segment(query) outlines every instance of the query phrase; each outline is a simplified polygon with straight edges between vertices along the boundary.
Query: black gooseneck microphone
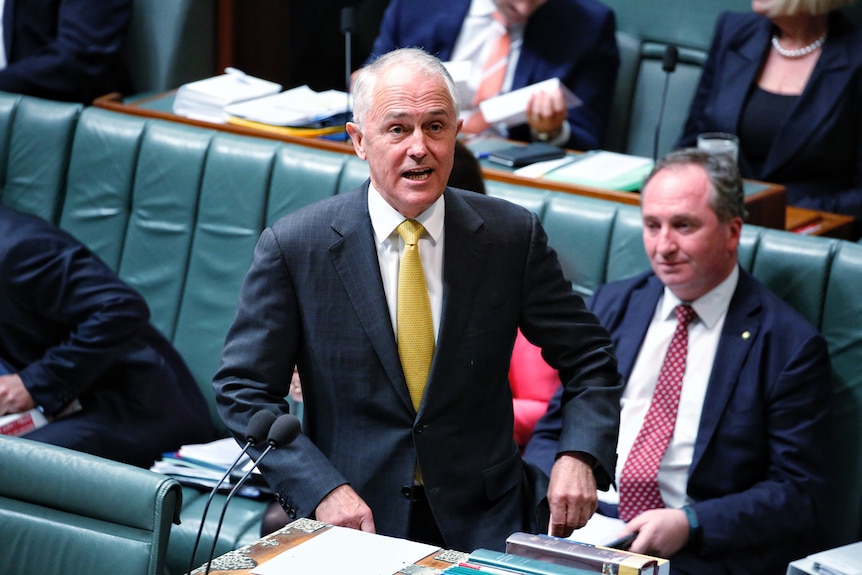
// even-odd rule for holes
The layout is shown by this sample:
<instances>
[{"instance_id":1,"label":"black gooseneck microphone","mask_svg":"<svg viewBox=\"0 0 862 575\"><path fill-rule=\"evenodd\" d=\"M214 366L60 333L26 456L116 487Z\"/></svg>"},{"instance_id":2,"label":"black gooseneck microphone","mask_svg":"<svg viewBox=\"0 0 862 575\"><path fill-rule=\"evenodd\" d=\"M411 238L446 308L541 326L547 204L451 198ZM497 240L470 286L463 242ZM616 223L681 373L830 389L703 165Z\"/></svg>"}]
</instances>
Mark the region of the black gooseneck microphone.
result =
<instances>
[{"instance_id":1,"label":"black gooseneck microphone","mask_svg":"<svg viewBox=\"0 0 862 575\"><path fill-rule=\"evenodd\" d=\"M189 567L187 573L191 573L194 566L195 557L201 537L209 507L215 495L220 487L239 463L242 458L250 448L264 440L267 436L276 419L276 415L272 412L268 411L259 411L253 415L249 421L246 436L247 442L240 453L211 491L205 505L191 555Z\"/></svg>"},{"instance_id":2,"label":"black gooseneck microphone","mask_svg":"<svg viewBox=\"0 0 862 575\"><path fill-rule=\"evenodd\" d=\"M347 103L346 112L348 112L348 119L351 106L350 105L352 60L351 55L351 36L355 26L354 19L354 8L349 6L341 9L341 30L345 37L345 90L347 94Z\"/></svg>"},{"instance_id":3,"label":"black gooseneck microphone","mask_svg":"<svg viewBox=\"0 0 862 575\"><path fill-rule=\"evenodd\" d=\"M657 162L660 132L669 86L670 76L675 71L678 60L678 49L672 45L668 45L665 50L662 61L662 69L666 73L664 87L657 120L654 137L654 143L653 160Z\"/></svg>"},{"instance_id":4,"label":"black gooseneck microphone","mask_svg":"<svg viewBox=\"0 0 862 575\"><path fill-rule=\"evenodd\" d=\"M210 569L216 546L227 508L234 494L243 486L257 466L270 451L289 444L297 438L301 431L301 425L299 419L291 414L283 414L276 419L269 431L266 448L230 491L227 496L219 519L206 565L205 575L209 575Z\"/></svg>"}]
</instances>

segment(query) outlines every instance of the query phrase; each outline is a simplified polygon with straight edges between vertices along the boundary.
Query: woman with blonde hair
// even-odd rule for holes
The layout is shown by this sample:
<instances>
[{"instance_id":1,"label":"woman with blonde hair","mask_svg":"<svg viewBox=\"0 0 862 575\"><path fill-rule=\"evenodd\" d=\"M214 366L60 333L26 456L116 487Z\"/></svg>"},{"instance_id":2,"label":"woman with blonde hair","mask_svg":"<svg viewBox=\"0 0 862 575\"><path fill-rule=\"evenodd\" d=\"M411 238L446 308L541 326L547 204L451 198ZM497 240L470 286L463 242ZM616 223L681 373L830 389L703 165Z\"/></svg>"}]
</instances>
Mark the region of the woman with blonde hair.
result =
<instances>
[{"instance_id":1,"label":"woman with blonde hair","mask_svg":"<svg viewBox=\"0 0 862 575\"><path fill-rule=\"evenodd\" d=\"M752 13L726 13L719 17L710 50L679 146L695 146L698 133L718 131L737 134L740 143L739 167L743 177L785 184L791 205L853 215L862 219L862 33L841 10L854 0L752 0Z\"/></svg>"}]
</instances>

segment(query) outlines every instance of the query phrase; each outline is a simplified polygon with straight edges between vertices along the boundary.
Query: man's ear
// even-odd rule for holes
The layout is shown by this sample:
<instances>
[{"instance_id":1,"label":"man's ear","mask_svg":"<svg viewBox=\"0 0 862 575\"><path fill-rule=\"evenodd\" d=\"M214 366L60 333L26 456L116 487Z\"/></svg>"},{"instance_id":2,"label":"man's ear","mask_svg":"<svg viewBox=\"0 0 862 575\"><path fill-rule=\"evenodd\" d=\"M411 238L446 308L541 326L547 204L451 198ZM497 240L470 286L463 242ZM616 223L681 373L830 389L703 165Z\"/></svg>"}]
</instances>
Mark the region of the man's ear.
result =
<instances>
[{"instance_id":1,"label":"man's ear","mask_svg":"<svg viewBox=\"0 0 862 575\"><path fill-rule=\"evenodd\" d=\"M363 135L358 125L352 122L346 122L346 128L347 132L351 139L356 154L362 161L366 160L366 153L363 146Z\"/></svg>"}]
</instances>

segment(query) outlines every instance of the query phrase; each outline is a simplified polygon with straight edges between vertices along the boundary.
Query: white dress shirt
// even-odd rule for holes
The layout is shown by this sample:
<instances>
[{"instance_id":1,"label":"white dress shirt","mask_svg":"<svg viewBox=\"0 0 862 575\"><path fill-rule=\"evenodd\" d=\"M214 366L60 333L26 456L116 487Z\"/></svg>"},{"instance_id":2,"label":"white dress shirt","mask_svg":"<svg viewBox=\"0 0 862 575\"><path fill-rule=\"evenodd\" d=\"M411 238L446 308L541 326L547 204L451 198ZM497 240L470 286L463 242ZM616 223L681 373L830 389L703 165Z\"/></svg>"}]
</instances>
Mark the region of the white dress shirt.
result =
<instances>
[{"instance_id":1,"label":"white dress shirt","mask_svg":"<svg viewBox=\"0 0 862 575\"><path fill-rule=\"evenodd\" d=\"M392 325L397 338L397 306L399 265L404 243L396 229L406 218L385 201L373 185L369 185L368 207L375 238L376 250ZM415 219L425 227L425 233L421 236L418 247L429 295L435 338L438 336L442 308L444 228L445 201L442 195L439 199Z\"/></svg>"},{"instance_id":2,"label":"white dress shirt","mask_svg":"<svg viewBox=\"0 0 862 575\"><path fill-rule=\"evenodd\" d=\"M739 271L735 266L732 273L714 289L690 304L698 315L688 328L688 354L674 433L659 467L659 488L666 508L680 508L690 503L686 493L690 464L692 460L704 401L721 333L731 299L738 283ZM621 422L617 450L618 458L616 472L617 485L623 467L648 411L664 357L677 325L674 308L683 302L665 287L621 398ZM607 492L599 492L599 500L616 505L619 500L617 492L612 488Z\"/></svg>"}]
</instances>

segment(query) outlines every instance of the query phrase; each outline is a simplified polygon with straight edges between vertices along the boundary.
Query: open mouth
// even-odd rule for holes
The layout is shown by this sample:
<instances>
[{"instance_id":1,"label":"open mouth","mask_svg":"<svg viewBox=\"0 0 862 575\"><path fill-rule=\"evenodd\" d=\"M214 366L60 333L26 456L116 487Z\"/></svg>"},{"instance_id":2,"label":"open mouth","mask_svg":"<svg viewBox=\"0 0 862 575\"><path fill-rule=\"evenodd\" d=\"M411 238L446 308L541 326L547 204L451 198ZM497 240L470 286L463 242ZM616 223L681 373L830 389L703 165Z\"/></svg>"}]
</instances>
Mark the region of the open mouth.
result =
<instances>
[{"instance_id":1,"label":"open mouth","mask_svg":"<svg viewBox=\"0 0 862 575\"><path fill-rule=\"evenodd\" d=\"M410 170L403 173L403 177L413 180L420 181L425 180L429 178L433 171L431 168L422 168L420 169Z\"/></svg>"}]
</instances>

